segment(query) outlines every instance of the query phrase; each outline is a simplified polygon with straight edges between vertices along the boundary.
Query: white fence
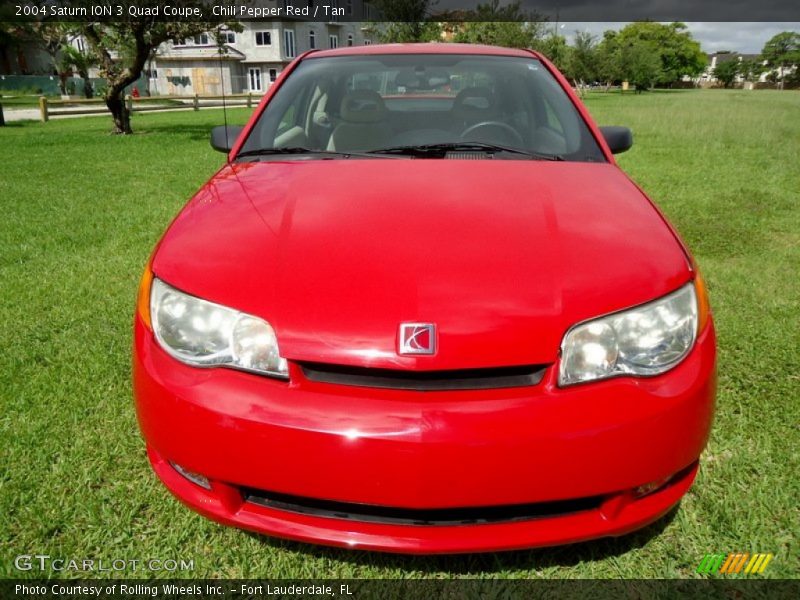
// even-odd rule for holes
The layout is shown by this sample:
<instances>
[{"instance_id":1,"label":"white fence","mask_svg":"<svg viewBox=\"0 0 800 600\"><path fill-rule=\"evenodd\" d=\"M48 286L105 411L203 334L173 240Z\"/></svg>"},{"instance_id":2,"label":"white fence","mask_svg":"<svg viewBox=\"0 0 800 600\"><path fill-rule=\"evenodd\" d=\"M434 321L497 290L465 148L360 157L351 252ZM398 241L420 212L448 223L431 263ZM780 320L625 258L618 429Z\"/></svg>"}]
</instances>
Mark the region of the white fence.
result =
<instances>
[{"instance_id":1,"label":"white fence","mask_svg":"<svg viewBox=\"0 0 800 600\"><path fill-rule=\"evenodd\" d=\"M226 106L251 108L261 100L262 96L254 93L227 95L160 96L136 98L129 95L124 98L130 112L180 110L192 109L196 111L202 108ZM43 95L39 99L40 118L41 122L47 122L50 118L62 116L100 114L109 112L104 100L99 98L89 99L50 100Z\"/></svg>"}]
</instances>

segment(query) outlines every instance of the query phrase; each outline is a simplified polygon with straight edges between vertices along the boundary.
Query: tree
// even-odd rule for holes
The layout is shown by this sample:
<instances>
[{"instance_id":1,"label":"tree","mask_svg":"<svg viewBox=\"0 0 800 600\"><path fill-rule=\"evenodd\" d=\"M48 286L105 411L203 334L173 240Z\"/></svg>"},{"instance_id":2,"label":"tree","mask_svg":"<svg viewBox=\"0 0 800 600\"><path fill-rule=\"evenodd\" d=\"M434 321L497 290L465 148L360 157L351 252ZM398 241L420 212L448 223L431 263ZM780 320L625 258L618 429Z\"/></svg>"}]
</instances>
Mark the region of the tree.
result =
<instances>
[{"instance_id":1,"label":"tree","mask_svg":"<svg viewBox=\"0 0 800 600\"><path fill-rule=\"evenodd\" d=\"M22 23L16 24L9 21L5 21L4 18L11 19L10 6L4 5L0 5L0 68L7 72L12 72L12 57L19 47L22 40L29 36L30 32L28 23Z\"/></svg>"},{"instance_id":2,"label":"tree","mask_svg":"<svg viewBox=\"0 0 800 600\"><path fill-rule=\"evenodd\" d=\"M565 36L554 33L549 35L535 44L536 49L543 54L561 70L565 72L569 60L570 52L570 48L567 44Z\"/></svg>"},{"instance_id":3,"label":"tree","mask_svg":"<svg viewBox=\"0 0 800 600\"><path fill-rule=\"evenodd\" d=\"M417 21L413 22L391 22L385 23L383 27L377 31L377 35L382 43L401 43L430 42L439 41L441 37L441 27L437 22L423 21Z\"/></svg>"},{"instance_id":4,"label":"tree","mask_svg":"<svg viewBox=\"0 0 800 600\"><path fill-rule=\"evenodd\" d=\"M454 37L454 41L461 43L483 44L519 48L530 48L537 47L539 35L537 28L530 23L522 22L478 21L465 22Z\"/></svg>"},{"instance_id":5,"label":"tree","mask_svg":"<svg viewBox=\"0 0 800 600\"><path fill-rule=\"evenodd\" d=\"M96 58L88 52L82 52L73 46L68 44L62 50L62 60L68 65L70 69L74 69L83 80L84 92L84 96L88 99L92 98L94 93L89 74L89 69L97 64Z\"/></svg>"},{"instance_id":6,"label":"tree","mask_svg":"<svg viewBox=\"0 0 800 600\"><path fill-rule=\"evenodd\" d=\"M740 66L736 56L730 60L718 63L714 69L714 75L718 81L722 82L725 88L729 88L735 82L736 78L740 73Z\"/></svg>"},{"instance_id":7,"label":"tree","mask_svg":"<svg viewBox=\"0 0 800 600\"><path fill-rule=\"evenodd\" d=\"M241 25L234 21L224 21L220 19L209 21L163 21L147 16L134 16L127 13L109 22L86 22L79 24L79 32L84 36L99 64L101 74L107 81L104 97L106 105L111 113L114 124L114 134L131 134L130 114L124 100L124 90L140 77L148 58L154 50L167 41L182 41L188 37L207 32L217 35L220 29L225 28L235 31L242 31ZM160 2L151 0L140 0L136 5L141 9L159 7ZM203 5L201 0L188 0L182 3L183 8Z\"/></svg>"},{"instance_id":8,"label":"tree","mask_svg":"<svg viewBox=\"0 0 800 600\"><path fill-rule=\"evenodd\" d=\"M753 82L757 82L765 69L763 61L757 60L744 60L739 63L739 73L746 81Z\"/></svg>"},{"instance_id":9,"label":"tree","mask_svg":"<svg viewBox=\"0 0 800 600\"><path fill-rule=\"evenodd\" d=\"M616 31L608 30L604 32L602 41L598 45L596 50L597 72L599 78L608 84L622 80L622 75L620 65L620 49L618 36Z\"/></svg>"},{"instance_id":10,"label":"tree","mask_svg":"<svg viewBox=\"0 0 800 600\"><path fill-rule=\"evenodd\" d=\"M374 4L386 22L371 27L381 41L385 43L406 43L439 41L441 37L441 27L439 23L431 20L431 12L434 2L430 0L376 0Z\"/></svg>"},{"instance_id":11,"label":"tree","mask_svg":"<svg viewBox=\"0 0 800 600\"><path fill-rule=\"evenodd\" d=\"M525 12L521 7L520 0L501 6L498 0L491 0L485 4L478 4L475 10L464 13L465 21L454 36L454 41L461 43L483 44L519 48L537 48L543 35L543 25L537 14Z\"/></svg>"},{"instance_id":12,"label":"tree","mask_svg":"<svg viewBox=\"0 0 800 600\"><path fill-rule=\"evenodd\" d=\"M617 38L620 48L630 48L634 46L638 48L635 52L628 51L628 55L638 54L645 48L650 48L659 61L656 77L654 83L668 84L680 80L683 76L696 77L706 68L706 56L702 51L699 43L693 39L685 24L678 22L667 24L651 22L635 22L626 26L618 33ZM642 65L644 59L640 57L636 60Z\"/></svg>"},{"instance_id":13,"label":"tree","mask_svg":"<svg viewBox=\"0 0 800 600\"><path fill-rule=\"evenodd\" d=\"M777 70L776 78L780 83L782 88L784 78L792 67L797 67L800 63L800 33L786 31L773 36L765 45L762 50L761 55L767 66Z\"/></svg>"},{"instance_id":14,"label":"tree","mask_svg":"<svg viewBox=\"0 0 800 600\"><path fill-rule=\"evenodd\" d=\"M659 79L661 65L657 48L650 42L638 40L620 46L620 68L624 79L635 85L637 94L651 88Z\"/></svg>"},{"instance_id":15,"label":"tree","mask_svg":"<svg viewBox=\"0 0 800 600\"><path fill-rule=\"evenodd\" d=\"M70 24L62 22L39 21L30 23L30 36L33 41L50 56L53 70L58 75L60 92L63 96L67 94L66 81L71 73L70 65L64 61L62 55L62 49L69 44Z\"/></svg>"},{"instance_id":16,"label":"tree","mask_svg":"<svg viewBox=\"0 0 800 600\"><path fill-rule=\"evenodd\" d=\"M575 33L574 43L569 56L569 60L567 64L567 71L569 75L573 80L583 82L590 82L599 79L598 56L597 48L594 36L587 32L579 32Z\"/></svg>"}]
</instances>

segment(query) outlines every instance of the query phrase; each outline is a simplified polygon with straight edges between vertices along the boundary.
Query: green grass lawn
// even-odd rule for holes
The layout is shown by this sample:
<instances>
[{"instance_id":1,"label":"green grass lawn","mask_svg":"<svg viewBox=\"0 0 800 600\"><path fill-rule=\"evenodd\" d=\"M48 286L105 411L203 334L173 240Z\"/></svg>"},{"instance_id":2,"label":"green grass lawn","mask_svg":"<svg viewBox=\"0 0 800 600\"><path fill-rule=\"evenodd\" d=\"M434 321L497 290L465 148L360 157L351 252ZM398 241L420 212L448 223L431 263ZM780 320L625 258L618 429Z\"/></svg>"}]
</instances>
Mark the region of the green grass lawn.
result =
<instances>
[{"instance_id":1,"label":"green grass lawn","mask_svg":"<svg viewBox=\"0 0 800 600\"><path fill-rule=\"evenodd\" d=\"M0 105L7 109L22 108L35 108L39 106L39 95L6 95L0 91ZM47 96L48 100L60 100L60 96Z\"/></svg>"},{"instance_id":2,"label":"green grass lawn","mask_svg":"<svg viewBox=\"0 0 800 600\"><path fill-rule=\"evenodd\" d=\"M9 110L38 108L40 95L3 95L0 92L0 105ZM191 104L193 98L187 97L185 101L167 98L161 98L157 96L140 98L135 101L135 106L145 105L160 104L174 106L185 104ZM57 95L47 96L48 102L57 102L51 106L57 109L65 107L80 107L93 106L92 104L70 103L60 104L62 101L61 96ZM93 98L99 107L103 106L101 95ZM78 96L73 96L73 99L84 100Z\"/></svg>"},{"instance_id":3,"label":"green grass lawn","mask_svg":"<svg viewBox=\"0 0 800 600\"><path fill-rule=\"evenodd\" d=\"M635 133L635 147L620 159L621 166L656 200L692 248L708 281L719 336L719 386L717 419L697 482L673 516L625 538L522 552L451 557L404 557L329 549L279 541L216 525L180 505L155 478L147 462L132 406L130 378L131 322L138 277L156 240L185 201L221 165L223 157L208 146L208 130L223 119L220 111L135 115L133 137L109 136L109 117L16 123L0 129L0 201L4 210L0 228L0 437L2 441L0 479L0 576L14 577L13 560L19 553L81 558L194 559L194 576L247 577L691 577L703 554L741 551L776 553L763 577L797 577L800 485L800 148L800 92L691 91L634 95L592 93L586 102L599 123L631 125ZM248 110L229 110L230 122L244 123Z\"/></svg>"}]
</instances>

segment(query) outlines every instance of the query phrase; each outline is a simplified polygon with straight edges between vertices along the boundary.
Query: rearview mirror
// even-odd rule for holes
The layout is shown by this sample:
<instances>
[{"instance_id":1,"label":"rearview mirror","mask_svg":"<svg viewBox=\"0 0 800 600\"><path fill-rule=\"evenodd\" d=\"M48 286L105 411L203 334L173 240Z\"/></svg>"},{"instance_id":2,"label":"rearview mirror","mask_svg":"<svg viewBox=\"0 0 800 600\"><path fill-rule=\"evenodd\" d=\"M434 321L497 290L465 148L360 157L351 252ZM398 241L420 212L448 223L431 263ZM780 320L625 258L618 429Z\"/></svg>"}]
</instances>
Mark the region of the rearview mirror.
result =
<instances>
[{"instance_id":1,"label":"rearview mirror","mask_svg":"<svg viewBox=\"0 0 800 600\"><path fill-rule=\"evenodd\" d=\"M629 128L621 126L601 126L600 130L608 146L612 153L616 154L624 152L631 148L633 141L633 135Z\"/></svg>"},{"instance_id":2,"label":"rearview mirror","mask_svg":"<svg viewBox=\"0 0 800 600\"><path fill-rule=\"evenodd\" d=\"M226 153L230 152L243 128L242 126L217 126L212 129L210 143L215 150Z\"/></svg>"}]
</instances>

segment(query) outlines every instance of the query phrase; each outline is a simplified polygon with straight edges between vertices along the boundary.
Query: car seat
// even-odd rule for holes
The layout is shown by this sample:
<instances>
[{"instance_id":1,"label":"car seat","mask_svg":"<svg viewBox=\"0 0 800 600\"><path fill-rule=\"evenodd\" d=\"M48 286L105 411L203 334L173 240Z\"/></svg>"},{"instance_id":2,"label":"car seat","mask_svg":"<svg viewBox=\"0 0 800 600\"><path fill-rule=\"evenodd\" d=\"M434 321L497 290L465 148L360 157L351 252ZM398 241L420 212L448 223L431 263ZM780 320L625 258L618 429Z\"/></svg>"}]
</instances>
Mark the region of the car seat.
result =
<instances>
[{"instance_id":1,"label":"car seat","mask_svg":"<svg viewBox=\"0 0 800 600\"><path fill-rule=\"evenodd\" d=\"M385 121L387 113L386 107L382 98L377 92L370 90L357 90L349 92L342 100L340 108L340 117L341 121L335 128L329 140L327 149L335 151L364 151L373 150L385 147L392 135L391 129Z\"/></svg>"}]
</instances>

